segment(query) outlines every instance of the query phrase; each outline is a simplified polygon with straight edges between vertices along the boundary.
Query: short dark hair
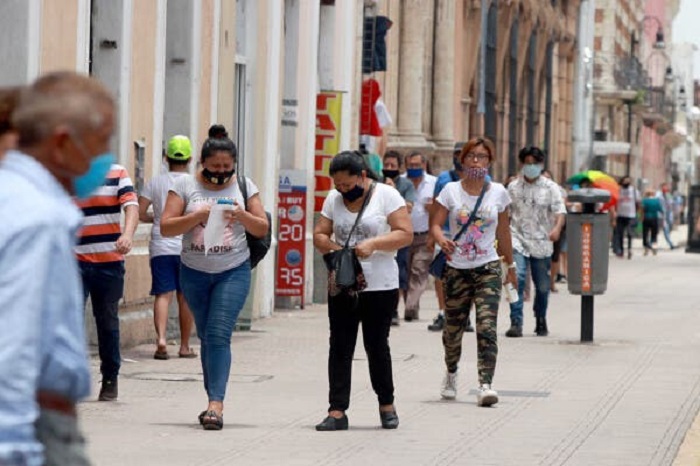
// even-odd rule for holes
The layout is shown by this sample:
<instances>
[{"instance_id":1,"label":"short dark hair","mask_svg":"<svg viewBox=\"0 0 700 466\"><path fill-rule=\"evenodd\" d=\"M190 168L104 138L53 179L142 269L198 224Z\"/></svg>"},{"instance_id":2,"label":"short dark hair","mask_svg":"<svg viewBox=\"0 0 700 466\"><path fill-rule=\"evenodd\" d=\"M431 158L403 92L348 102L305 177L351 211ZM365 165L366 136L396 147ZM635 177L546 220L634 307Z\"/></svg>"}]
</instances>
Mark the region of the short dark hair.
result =
<instances>
[{"instance_id":1,"label":"short dark hair","mask_svg":"<svg viewBox=\"0 0 700 466\"><path fill-rule=\"evenodd\" d=\"M528 156L532 156L535 158L536 162L541 163L545 161L546 155L543 150L536 146L526 146L521 149L518 155L518 158L521 163L524 163L525 158Z\"/></svg>"},{"instance_id":2,"label":"short dark hair","mask_svg":"<svg viewBox=\"0 0 700 466\"><path fill-rule=\"evenodd\" d=\"M339 172L346 172L350 175L358 176L362 174L362 171L369 172L369 170L362 155L356 151L343 151L334 156L329 167L329 174L332 176Z\"/></svg>"},{"instance_id":3,"label":"short dark hair","mask_svg":"<svg viewBox=\"0 0 700 466\"><path fill-rule=\"evenodd\" d=\"M202 144L201 155L201 161L203 162L215 152L228 152L235 161L237 158L237 149L234 142L227 138L209 138Z\"/></svg>"},{"instance_id":4,"label":"short dark hair","mask_svg":"<svg viewBox=\"0 0 700 466\"><path fill-rule=\"evenodd\" d=\"M208 137L211 138L228 138L228 133L224 125L218 124L214 124L212 125L211 125L208 131Z\"/></svg>"},{"instance_id":5,"label":"short dark hair","mask_svg":"<svg viewBox=\"0 0 700 466\"><path fill-rule=\"evenodd\" d=\"M455 142L453 153L456 154L461 153L463 146L467 143L463 141L457 141L459 142Z\"/></svg>"},{"instance_id":6,"label":"short dark hair","mask_svg":"<svg viewBox=\"0 0 700 466\"><path fill-rule=\"evenodd\" d=\"M385 159L390 158L396 159L399 167L400 169L403 165L403 159L402 155L398 152L394 150L390 150L385 153L383 160L387 160Z\"/></svg>"}]
</instances>

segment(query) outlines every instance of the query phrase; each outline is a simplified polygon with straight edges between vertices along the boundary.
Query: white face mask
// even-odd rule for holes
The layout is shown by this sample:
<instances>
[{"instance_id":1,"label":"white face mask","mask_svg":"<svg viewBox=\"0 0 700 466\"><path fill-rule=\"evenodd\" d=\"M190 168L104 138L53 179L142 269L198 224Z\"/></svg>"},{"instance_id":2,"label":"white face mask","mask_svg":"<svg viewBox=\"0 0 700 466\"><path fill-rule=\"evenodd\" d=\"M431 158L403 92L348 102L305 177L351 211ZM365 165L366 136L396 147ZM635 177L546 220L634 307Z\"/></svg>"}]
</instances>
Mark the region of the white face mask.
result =
<instances>
[{"instance_id":1,"label":"white face mask","mask_svg":"<svg viewBox=\"0 0 700 466\"><path fill-rule=\"evenodd\" d=\"M522 169L522 172L524 176L530 179L534 179L538 177L542 171L542 165L538 164L525 164Z\"/></svg>"}]
</instances>

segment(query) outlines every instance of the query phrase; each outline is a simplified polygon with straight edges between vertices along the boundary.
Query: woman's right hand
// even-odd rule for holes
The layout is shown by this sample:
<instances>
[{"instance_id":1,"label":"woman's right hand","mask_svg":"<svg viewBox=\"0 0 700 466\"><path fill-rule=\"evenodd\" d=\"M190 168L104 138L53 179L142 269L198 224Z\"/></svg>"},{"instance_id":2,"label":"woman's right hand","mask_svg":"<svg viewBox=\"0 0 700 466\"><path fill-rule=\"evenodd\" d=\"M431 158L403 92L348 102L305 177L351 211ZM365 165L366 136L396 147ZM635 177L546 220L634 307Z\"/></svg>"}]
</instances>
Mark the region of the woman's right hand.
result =
<instances>
[{"instance_id":1,"label":"woman's right hand","mask_svg":"<svg viewBox=\"0 0 700 466\"><path fill-rule=\"evenodd\" d=\"M207 223L209 215L211 210L211 206L207 204L204 205L194 212L194 214L200 223Z\"/></svg>"},{"instance_id":2,"label":"woman's right hand","mask_svg":"<svg viewBox=\"0 0 700 466\"><path fill-rule=\"evenodd\" d=\"M456 247L456 243L443 237L443 238L439 239L437 242L441 249L446 255L450 255L455 251Z\"/></svg>"}]
</instances>

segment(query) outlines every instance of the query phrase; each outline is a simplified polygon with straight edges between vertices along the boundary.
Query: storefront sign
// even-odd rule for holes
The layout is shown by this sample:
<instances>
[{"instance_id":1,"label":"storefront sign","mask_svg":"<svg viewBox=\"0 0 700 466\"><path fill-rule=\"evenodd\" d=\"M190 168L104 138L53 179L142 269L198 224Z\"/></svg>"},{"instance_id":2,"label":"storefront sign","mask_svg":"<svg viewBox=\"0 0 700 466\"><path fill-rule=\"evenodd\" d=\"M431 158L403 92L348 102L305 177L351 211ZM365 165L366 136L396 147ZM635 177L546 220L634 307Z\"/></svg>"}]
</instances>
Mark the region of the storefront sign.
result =
<instances>
[{"instance_id":1,"label":"storefront sign","mask_svg":"<svg viewBox=\"0 0 700 466\"><path fill-rule=\"evenodd\" d=\"M338 153L340 145L340 128L342 101L342 92L324 91L317 95L315 153L315 193L314 212L317 213L321 211L324 200L332 188L332 181L329 175L329 167L331 159Z\"/></svg>"},{"instance_id":2,"label":"storefront sign","mask_svg":"<svg viewBox=\"0 0 700 466\"><path fill-rule=\"evenodd\" d=\"M305 180L306 176L304 170L280 170L279 183L278 224L279 228L277 237L278 241L277 253L276 296L281 297L288 297L292 296L301 297L303 306L304 287L305 239L306 217L306 190Z\"/></svg>"}]
</instances>

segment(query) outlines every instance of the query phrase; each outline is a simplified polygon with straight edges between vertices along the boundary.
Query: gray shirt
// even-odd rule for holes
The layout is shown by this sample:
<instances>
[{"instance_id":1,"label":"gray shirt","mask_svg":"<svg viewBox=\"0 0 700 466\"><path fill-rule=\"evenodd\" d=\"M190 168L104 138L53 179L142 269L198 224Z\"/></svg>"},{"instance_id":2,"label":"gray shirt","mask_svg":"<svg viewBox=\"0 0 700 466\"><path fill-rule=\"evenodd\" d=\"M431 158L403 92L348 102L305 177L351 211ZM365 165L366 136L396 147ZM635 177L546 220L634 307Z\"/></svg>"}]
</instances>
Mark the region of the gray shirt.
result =
<instances>
[{"instance_id":1,"label":"gray shirt","mask_svg":"<svg viewBox=\"0 0 700 466\"><path fill-rule=\"evenodd\" d=\"M230 224L226 226L222 244L210 248L205 256L204 243L204 231L206 224L202 223L194 227L183 235L182 246L182 263L191 268L205 273L217 273L232 269L244 263L250 256L245 234L245 229L241 223ZM232 200L238 208L244 208L244 199L238 185L237 179L223 190L215 191L206 189L194 176L189 175L178 178L170 190L183 199L185 203L185 213L189 214L203 208L208 205L213 206L219 199ZM250 179L246 178L248 198L259 192L257 187Z\"/></svg>"},{"instance_id":2,"label":"gray shirt","mask_svg":"<svg viewBox=\"0 0 700 466\"><path fill-rule=\"evenodd\" d=\"M397 189L399 193L403 198L406 202L415 203L416 196L415 192L415 188L412 182L404 177L399 176L393 180Z\"/></svg>"}]
</instances>

